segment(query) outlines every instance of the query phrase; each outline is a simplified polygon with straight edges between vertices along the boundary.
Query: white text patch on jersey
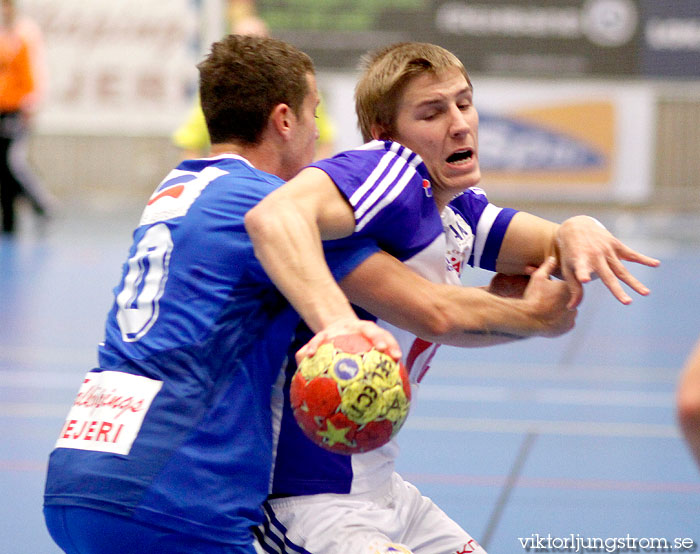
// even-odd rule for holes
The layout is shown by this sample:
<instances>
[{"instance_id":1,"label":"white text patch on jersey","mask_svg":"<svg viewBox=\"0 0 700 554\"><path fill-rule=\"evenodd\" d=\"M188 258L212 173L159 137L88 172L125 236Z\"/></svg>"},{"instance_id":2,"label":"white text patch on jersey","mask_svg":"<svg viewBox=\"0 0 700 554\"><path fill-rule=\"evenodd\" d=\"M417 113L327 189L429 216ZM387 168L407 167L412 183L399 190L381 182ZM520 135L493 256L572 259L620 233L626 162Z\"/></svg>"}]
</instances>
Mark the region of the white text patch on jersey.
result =
<instances>
[{"instance_id":1,"label":"white text patch on jersey","mask_svg":"<svg viewBox=\"0 0 700 554\"><path fill-rule=\"evenodd\" d=\"M162 382L144 377L115 371L88 372L70 410L56 444L56 448L60 447L123 454L128 454L142 424L144 418L154 398L162 386Z\"/></svg>"},{"instance_id":2,"label":"white text patch on jersey","mask_svg":"<svg viewBox=\"0 0 700 554\"><path fill-rule=\"evenodd\" d=\"M151 196L141 217L140 226L184 216L194 202L209 183L227 173L216 167L208 167L199 172L189 172L175 169L162 181Z\"/></svg>"}]
</instances>

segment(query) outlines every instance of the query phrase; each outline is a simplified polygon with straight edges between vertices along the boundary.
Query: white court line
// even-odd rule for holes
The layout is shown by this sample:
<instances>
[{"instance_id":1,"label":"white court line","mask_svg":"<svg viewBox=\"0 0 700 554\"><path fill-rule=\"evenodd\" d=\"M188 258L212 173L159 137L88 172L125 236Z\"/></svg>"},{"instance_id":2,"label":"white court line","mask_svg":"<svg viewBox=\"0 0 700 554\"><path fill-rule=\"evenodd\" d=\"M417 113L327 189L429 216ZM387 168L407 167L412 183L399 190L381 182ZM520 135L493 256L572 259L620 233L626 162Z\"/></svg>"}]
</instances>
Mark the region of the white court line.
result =
<instances>
[{"instance_id":1,"label":"white court line","mask_svg":"<svg viewBox=\"0 0 700 554\"><path fill-rule=\"evenodd\" d=\"M58 363L65 364L95 364L97 357L97 342L94 346L85 348L32 346L25 346L3 345L0 349L0 363L31 363L54 364Z\"/></svg>"},{"instance_id":2,"label":"white court line","mask_svg":"<svg viewBox=\"0 0 700 554\"><path fill-rule=\"evenodd\" d=\"M675 394L671 393L636 391L611 391L589 390L549 389L535 390L536 403L545 404L557 404L591 406L597 406L601 405L610 406L641 407L649 407L664 408L673 407L675 402Z\"/></svg>"},{"instance_id":3,"label":"white court line","mask_svg":"<svg viewBox=\"0 0 700 554\"><path fill-rule=\"evenodd\" d=\"M70 408L70 403L52 404L40 403L4 402L0 402L0 418L29 418L64 419L67 415Z\"/></svg>"},{"instance_id":4,"label":"white court line","mask_svg":"<svg viewBox=\"0 0 700 554\"><path fill-rule=\"evenodd\" d=\"M529 477L520 475L516 483L517 488L529 488L575 490L650 492L655 493L681 493L696 494L700 493L700 484L689 482L598 479L587 479L563 477ZM415 484L424 484L424 483L449 485L461 487L474 486L501 487L507 482L507 476L502 475L444 474L414 473L401 471L401 475L404 479Z\"/></svg>"},{"instance_id":5,"label":"white court line","mask_svg":"<svg viewBox=\"0 0 700 554\"><path fill-rule=\"evenodd\" d=\"M442 401L462 403L510 403L514 402L545 405L607 406L660 408L672 408L676 399L672 392L616 391L588 389L542 388L524 389L511 387L491 386L429 385L421 384L417 396L423 401ZM84 373L82 369L75 373L30 371L3 371L0 383L0 390L7 389L77 390Z\"/></svg>"},{"instance_id":6,"label":"white court line","mask_svg":"<svg viewBox=\"0 0 700 554\"><path fill-rule=\"evenodd\" d=\"M440 417L409 416L405 425L406 429L451 432L476 432L499 433L535 433L549 435L664 438L680 438L680 432L672 425L641 423L623 423L588 421L553 421L541 420ZM46 418L50 419L63 418L67 415L69 404L20 403L2 402L0 406L0 417L25 418Z\"/></svg>"},{"instance_id":7,"label":"white court line","mask_svg":"<svg viewBox=\"0 0 700 554\"><path fill-rule=\"evenodd\" d=\"M12 388L45 389L64 390L73 389L77 392L81 384L82 379L88 370L82 368L75 371L75 373L61 372L10 370L0 372L0 390Z\"/></svg>"},{"instance_id":8,"label":"white court line","mask_svg":"<svg viewBox=\"0 0 700 554\"><path fill-rule=\"evenodd\" d=\"M418 416L412 415L407 420L404 428L425 431L507 433L534 433L546 435L660 438L681 438L678 429L672 425L645 423L625 423L590 421L556 421L525 419L434 417ZM0 402L0 417L60 419L66 417L69 407L68 403L60 404Z\"/></svg>"},{"instance_id":9,"label":"white court line","mask_svg":"<svg viewBox=\"0 0 700 554\"><path fill-rule=\"evenodd\" d=\"M508 402L514 399L513 389L508 387L494 386L482 386L436 385L420 384L416 396L419 401L439 401L462 402L466 403L481 402L497 403Z\"/></svg>"},{"instance_id":10,"label":"white court line","mask_svg":"<svg viewBox=\"0 0 700 554\"><path fill-rule=\"evenodd\" d=\"M522 402L530 404L568 405L587 406L611 406L665 408L672 407L675 401L674 393L635 391L616 391L588 389L542 388L525 389L508 387L441 385L433 385L421 384L417 396L420 400L462 402L466 403L481 402L499 403L504 402Z\"/></svg>"},{"instance_id":11,"label":"white court line","mask_svg":"<svg viewBox=\"0 0 700 554\"><path fill-rule=\"evenodd\" d=\"M506 364L483 363L466 360L434 360L430 375L439 378L443 377L458 378L502 378L510 380L543 380L597 382L665 383L676 384L681 368L673 367L643 368L637 367L568 365L564 367L560 365L548 365L520 363Z\"/></svg>"},{"instance_id":12,"label":"white court line","mask_svg":"<svg viewBox=\"0 0 700 554\"><path fill-rule=\"evenodd\" d=\"M624 423L589 421L558 421L515 419L435 417L409 416L404 428L425 431L464 432L509 433L523 434L532 433L547 435L610 437L671 438L680 438L680 434L677 428L671 425L642 423Z\"/></svg>"}]
</instances>

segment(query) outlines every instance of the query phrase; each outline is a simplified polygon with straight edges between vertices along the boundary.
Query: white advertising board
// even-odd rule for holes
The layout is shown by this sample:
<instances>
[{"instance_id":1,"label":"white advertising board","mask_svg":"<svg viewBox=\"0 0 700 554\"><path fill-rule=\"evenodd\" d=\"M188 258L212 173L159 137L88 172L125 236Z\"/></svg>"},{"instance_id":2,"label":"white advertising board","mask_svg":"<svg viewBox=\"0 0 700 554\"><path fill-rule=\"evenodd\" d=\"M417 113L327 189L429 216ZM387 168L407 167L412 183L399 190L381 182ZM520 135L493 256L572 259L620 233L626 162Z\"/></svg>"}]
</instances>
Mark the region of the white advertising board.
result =
<instances>
[{"instance_id":1,"label":"white advertising board","mask_svg":"<svg viewBox=\"0 0 700 554\"><path fill-rule=\"evenodd\" d=\"M39 132L75 134L155 134L170 133L183 118L190 104L196 80L195 64L199 57L201 46L198 40L201 10L193 0L123 0L115 1L73 0L23 0L20 4L22 11L37 23L43 35L48 73L47 93L37 120Z\"/></svg>"}]
</instances>

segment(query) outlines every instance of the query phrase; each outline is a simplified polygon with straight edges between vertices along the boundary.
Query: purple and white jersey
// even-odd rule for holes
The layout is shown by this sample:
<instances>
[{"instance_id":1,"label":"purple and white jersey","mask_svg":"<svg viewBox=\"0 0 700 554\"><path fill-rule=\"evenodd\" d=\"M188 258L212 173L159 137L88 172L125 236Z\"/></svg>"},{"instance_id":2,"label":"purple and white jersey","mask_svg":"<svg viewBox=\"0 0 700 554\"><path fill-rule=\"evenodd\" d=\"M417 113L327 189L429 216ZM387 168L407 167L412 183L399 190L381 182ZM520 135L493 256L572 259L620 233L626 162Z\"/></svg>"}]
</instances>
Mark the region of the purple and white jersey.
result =
<instances>
[{"instance_id":1,"label":"purple and white jersey","mask_svg":"<svg viewBox=\"0 0 700 554\"><path fill-rule=\"evenodd\" d=\"M364 236L371 237L383 249L401 260L407 259L424 249L435 240L442 240L442 227L439 215L433 200L428 171L417 154L395 142L374 140L356 149L344 152L330 159L311 164L327 173L354 209L356 224L354 236L360 237Z\"/></svg>"},{"instance_id":2,"label":"purple and white jersey","mask_svg":"<svg viewBox=\"0 0 700 554\"><path fill-rule=\"evenodd\" d=\"M445 242L445 248L442 253L444 257L444 267L430 264L434 256L426 257L421 253L404 262L420 275L434 282L460 285L460 278L465 265L495 271L496 261L505 232L516 210L506 208L500 208L489 203L483 190L473 187L455 198L441 213ZM391 331L398 340L404 354L403 361L409 373L412 383L419 383L429 367L429 363L439 346L419 338L408 332L379 319L378 324Z\"/></svg>"},{"instance_id":3,"label":"purple and white jersey","mask_svg":"<svg viewBox=\"0 0 700 554\"><path fill-rule=\"evenodd\" d=\"M296 423L289 405L289 381L296 368L292 357L286 371L284 387L280 380L276 386L280 389L273 397L278 403L273 407L275 431L278 431L275 466L271 481L271 496L297 496L324 493L360 493L372 490L389 479L394 470L394 462L400 451L396 439L375 451L349 456L332 453L317 446L307 439ZM461 272L466 264L495 272L496 260L507 228L516 210L499 208L489 203L482 189L472 188L456 197L441 213L442 235L402 261L415 271L433 282L459 285ZM398 341L404 354L403 361L409 373L414 401L418 386L426 372L438 346L383 321L376 321L379 325L390 330ZM419 228L414 212L412 228ZM299 346L305 342L305 338L299 337Z\"/></svg>"}]
</instances>

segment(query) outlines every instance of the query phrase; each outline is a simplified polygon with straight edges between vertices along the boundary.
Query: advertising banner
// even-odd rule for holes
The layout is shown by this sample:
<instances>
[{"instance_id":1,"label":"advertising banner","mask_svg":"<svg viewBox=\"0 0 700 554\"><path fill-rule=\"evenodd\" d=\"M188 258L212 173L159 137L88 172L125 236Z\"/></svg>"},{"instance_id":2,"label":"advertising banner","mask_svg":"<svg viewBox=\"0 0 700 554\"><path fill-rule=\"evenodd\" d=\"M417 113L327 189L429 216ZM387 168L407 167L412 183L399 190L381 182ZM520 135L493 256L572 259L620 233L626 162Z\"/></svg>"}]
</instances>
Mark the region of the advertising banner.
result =
<instances>
[{"instance_id":1,"label":"advertising banner","mask_svg":"<svg viewBox=\"0 0 700 554\"><path fill-rule=\"evenodd\" d=\"M664 76L700 79L700 0L644 0L643 9L645 16L644 33L641 54L642 73L652 76Z\"/></svg>"},{"instance_id":2,"label":"advertising banner","mask_svg":"<svg viewBox=\"0 0 700 554\"><path fill-rule=\"evenodd\" d=\"M487 191L509 197L596 201L613 200L623 203L634 203L647 199L653 183L654 93L650 86L642 84L617 85L601 82L484 80L475 83L475 103L480 113L479 152L483 176L483 186Z\"/></svg>"},{"instance_id":3,"label":"advertising banner","mask_svg":"<svg viewBox=\"0 0 700 554\"><path fill-rule=\"evenodd\" d=\"M303 0L259 0L259 10L278 37L288 40L309 53L320 67L354 69L363 52L397 41L418 40L439 44L453 51L472 72L502 73L521 75L589 75L637 73L637 44L640 31L640 13L636 0L536 0L525 3L512 0L398 0L393 2L359 1L354 2Z\"/></svg>"},{"instance_id":4,"label":"advertising banner","mask_svg":"<svg viewBox=\"0 0 700 554\"><path fill-rule=\"evenodd\" d=\"M276 36L291 42L310 54L319 68L355 70L363 53L394 42L418 40L438 44L454 52L471 72L510 77L626 77L635 76L700 78L700 0L529 0L525 2L514 0L398 0L391 2L326 0L258 0L259 10Z\"/></svg>"},{"instance_id":5,"label":"advertising banner","mask_svg":"<svg viewBox=\"0 0 700 554\"><path fill-rule=\"evenodd\" d=\"M46 66L48 70L46 93L37 122L39 130L52 133L143 134L169 134L182 119L190 105L196 74L195 64L199 54L198 34L199 6L191 0L121 0L113 2L97 2L86 0L24 0L21 4L22 13L31 17L43 34Z\"/></svg>"},{"instance_id":6,"label":"advertising banner","mask_svg":"<svg viewBox=\"0 0 700 554\"><path fill-rule=\"evenodd\" d=\"M653 160L655 129L655 95L652 85L644 83L617 84L604 81L550 80L475 78L473 84L475 89L474 102L479 114L479 158L482 171L482 187L496 198L580 201L634 203L645 201L651 193L654 167ZM358 132L352 97L356 77L352 75L322 74L320 80L330 115L337 129L336 149L341 150L360 145L362 140Z\"/></svg>"}]
</instances>

